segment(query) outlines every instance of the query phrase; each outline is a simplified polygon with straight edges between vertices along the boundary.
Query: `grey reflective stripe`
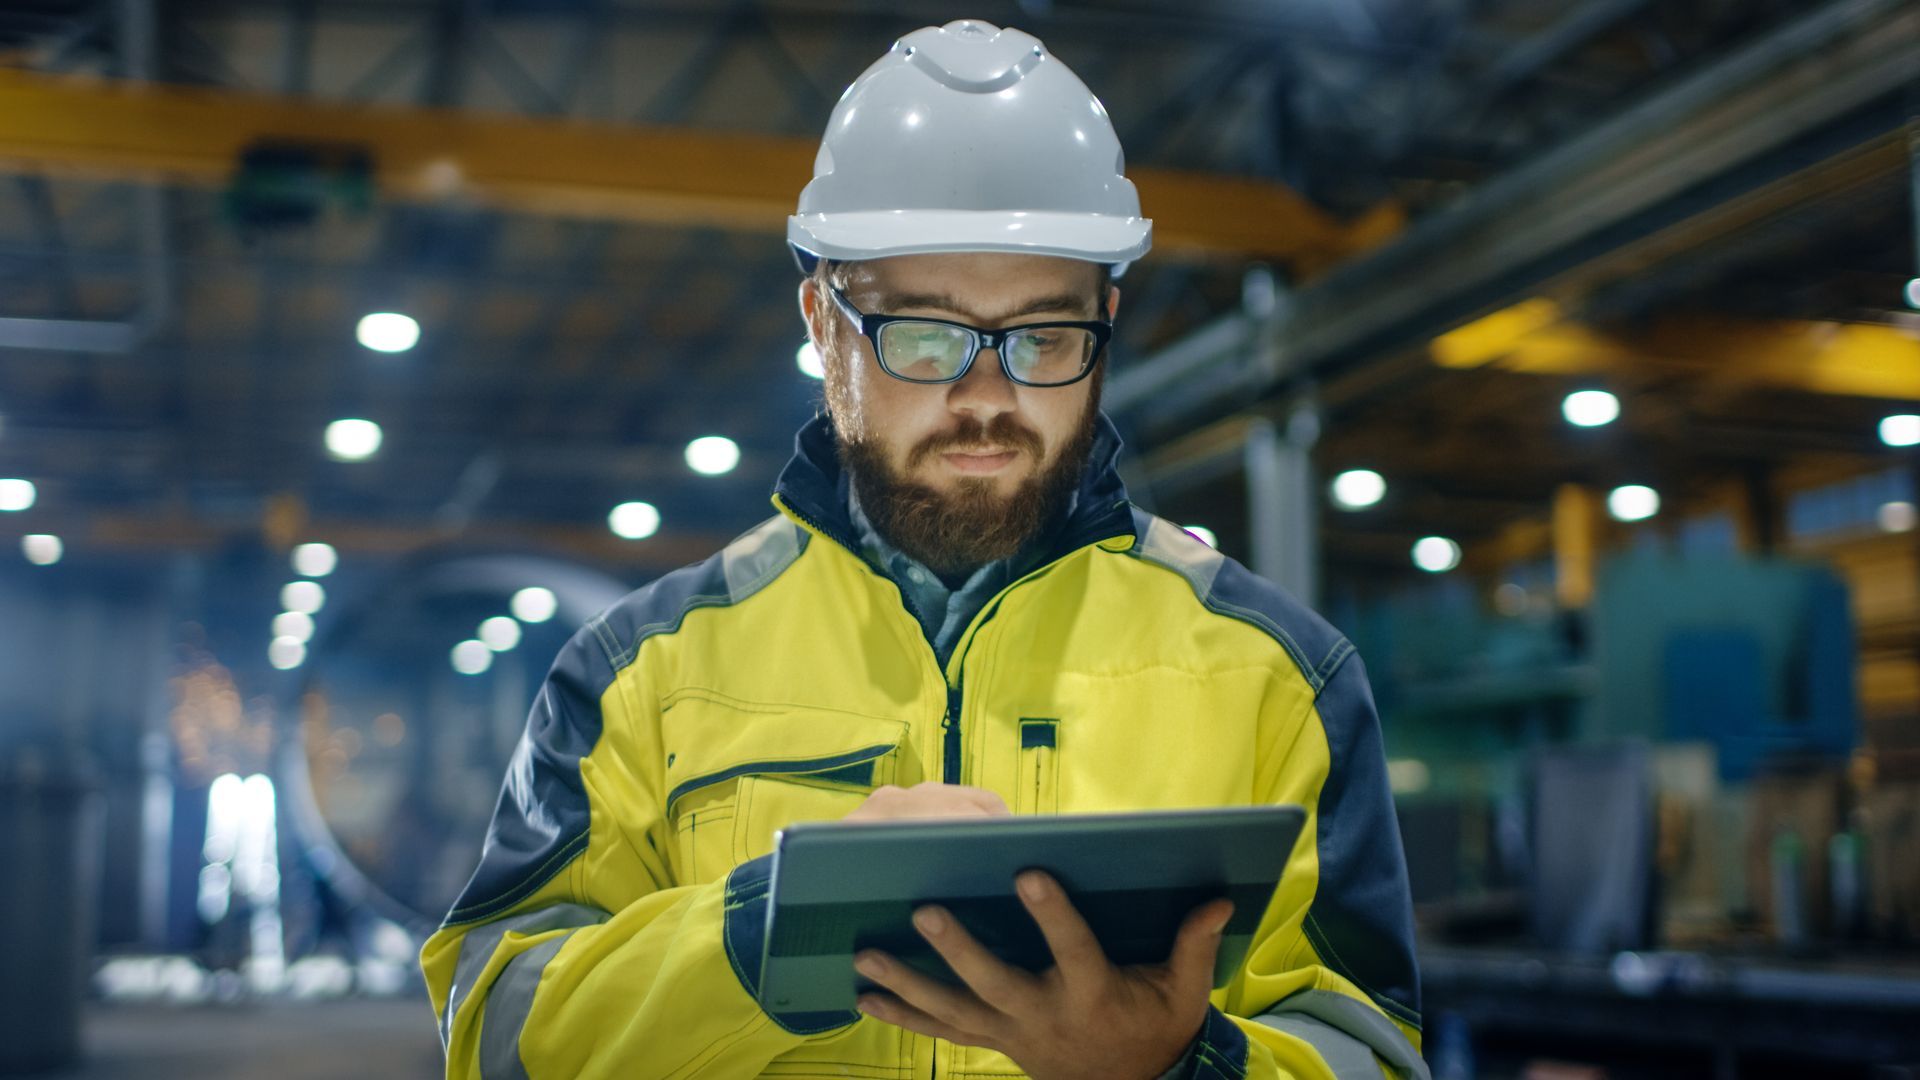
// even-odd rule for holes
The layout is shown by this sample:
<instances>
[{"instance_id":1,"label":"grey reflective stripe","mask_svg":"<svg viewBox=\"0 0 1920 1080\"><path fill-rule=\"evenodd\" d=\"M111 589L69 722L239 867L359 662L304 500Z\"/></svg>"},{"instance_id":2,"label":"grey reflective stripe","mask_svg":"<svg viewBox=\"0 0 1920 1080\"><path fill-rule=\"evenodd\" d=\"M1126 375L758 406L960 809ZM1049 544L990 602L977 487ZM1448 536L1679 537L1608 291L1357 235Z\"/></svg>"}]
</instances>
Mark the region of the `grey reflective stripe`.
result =
<instances>
[{"instance_id":1,"label":"grey reflective stripe","mask_svg":"<svg viewBox=\"0 0 1920 1080\"><path fill-rule=\"evenodd\" d=\"M1151 520L1138 549L1140 557L1177 572L1188 580L1196 596L1204 601L1212 589L1214 580L1224 566L1225 557L1170 521L1154 516Z\"/></svg>"},{"instance_id":2,"label":"grey reflective stripe","mask_svg":"<svg viewBox=\"0 0 1920 1080\"><path fill-rule=\"evenodd\" d=\"M1258 1022L1302 1039L1319 1052L1337 1078L1374 1077L1380 1073L1375 1058L1386 1063L1399 1076L1422 1080L1431 1080L1427 1065L1395 1023L1378 1010L1354 998L1333 991L1315 990L1299 992L1275 1004L1270 1011L1255 1018Z\"/></svg>"},{"instance_id":3,"label":"grey reflective stripe","mask_svg":"<svg viewBox=\"0 0 1920 1080\"><path fill-rule=\"evenodd\" d=\"M481 1020L479 1047L479 1063L482 1080L530 1080L519 1053L519 1040L529 1015L534 995L547 964L569 938L571 933L549 939L511 960L489 991Z\"/></svg>"},{"instance_id":4,"label":"grey reflective stripe","mask_svg":"<svg viewBox=\"0 0 1920 1080\"><path fill-rule=\"evenodd\" d=\"M792 563L801 551L801 529L783 516L775 516L741 536L727 546L722 553L723 572L728 592L728 603L737 604L758 590Z\"/></svg>"},{"instance_id":5,"label":"grey reflective stripe","mask_svg":"<svg viewBox=\"0 0 1920 1080\"><path fill-rule=\"evenodd\" d=\"M452 1023L459 1010L473 991L475 982L487 965L505 934L511 932L529 935L557 929L596 924L606 920L609 914L598 909L581 905L560 904L542 908L481 925L469 931L462 939L453 983L450 989L447 1007L441 1017L440 1034L444 1053L450 1045Z\"/></svg>"}]
</instances>

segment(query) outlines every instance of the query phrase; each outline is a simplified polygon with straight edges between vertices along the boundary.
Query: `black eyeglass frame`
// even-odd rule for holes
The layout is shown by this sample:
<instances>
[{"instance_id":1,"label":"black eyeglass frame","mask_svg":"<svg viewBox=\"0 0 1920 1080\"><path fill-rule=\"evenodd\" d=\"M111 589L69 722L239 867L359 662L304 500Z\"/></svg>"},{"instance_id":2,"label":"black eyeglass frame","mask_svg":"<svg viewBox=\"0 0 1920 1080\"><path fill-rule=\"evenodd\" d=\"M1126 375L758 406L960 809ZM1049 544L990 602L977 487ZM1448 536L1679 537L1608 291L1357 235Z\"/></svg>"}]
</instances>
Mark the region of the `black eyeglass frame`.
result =
<instances>
[{"instance_id":1,"label":"black eyeglass frame","mask_svg":"<svg viewBox=\"0 0 1920 1080\"><path fill-rule=\"evenodd\" d=\"M1069 386L1085 379L1096 367L1111 339L1113 328L1111 320L1087 321L1049 321L1023 324L995 329L987 329L956 321L929 317L870 314L861 312L838 287L828 286L836 304L871 344L882 371L894 378L919 385L943 385L959 381L965 377L982 350L993 349L1007 378L1018 385L1040 388L1055 388ZM942 379L915 379L895 373L881 357L879 335L886 325L899 322L931 323L955 328L969 333L971 348L953 376ZM1078 375L1063 382L1035 383L1014 375L1002 345L1010 335L1049 328L1064 328L1088 331L1094 335L1095 344L1090 357ZM1105 299L1100 304L1104 315Z\"/></svg>"}]
</instances>

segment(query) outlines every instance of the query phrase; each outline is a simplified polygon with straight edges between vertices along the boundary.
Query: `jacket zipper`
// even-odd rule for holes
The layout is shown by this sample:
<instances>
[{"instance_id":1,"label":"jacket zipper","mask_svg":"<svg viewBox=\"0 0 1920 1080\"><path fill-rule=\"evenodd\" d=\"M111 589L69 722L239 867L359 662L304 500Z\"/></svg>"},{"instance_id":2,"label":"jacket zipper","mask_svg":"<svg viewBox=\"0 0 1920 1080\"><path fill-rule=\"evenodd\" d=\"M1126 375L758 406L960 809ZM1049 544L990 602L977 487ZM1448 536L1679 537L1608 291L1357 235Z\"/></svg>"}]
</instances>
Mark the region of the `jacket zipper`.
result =
<instances>
[{"instance_id":1,"label":"jacket zipper","mask_svg":"<svg viewBox=\"0 0 1920 1080\"><path fill-rule=\"evenodd\" d=\"M959 784L961 779L961 742L960 721L962 701L962 688L957 682L949 687L947 694L947 708L943 724L945 740L943 756L943 781L948 784Z\"/></svg>"}]
</instances>

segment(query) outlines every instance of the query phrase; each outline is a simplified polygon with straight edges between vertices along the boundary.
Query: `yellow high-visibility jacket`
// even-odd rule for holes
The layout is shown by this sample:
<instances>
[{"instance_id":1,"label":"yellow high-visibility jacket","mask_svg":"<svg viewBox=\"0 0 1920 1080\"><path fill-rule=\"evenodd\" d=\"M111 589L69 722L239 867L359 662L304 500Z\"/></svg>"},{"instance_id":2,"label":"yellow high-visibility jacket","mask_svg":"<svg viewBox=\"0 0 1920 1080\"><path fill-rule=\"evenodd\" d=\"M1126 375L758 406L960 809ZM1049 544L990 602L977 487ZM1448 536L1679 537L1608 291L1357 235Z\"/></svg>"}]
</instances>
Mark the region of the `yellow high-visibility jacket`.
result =
<instances>
[{"instance_id":1,"label":"yellow high-visibility jacket","mask_svg":"<svg viewBox=\"0 0 1920 1080\"><path fill-rule=\"evenodd\" d=\"M1119 442L1104 416L1088 472L1050 552L981 608L942 666L897 586L859 555L829 425L810 422L773 495L780 512L705 562L660 577L588 623L562 651L538 697L508 773L477 872L420 956L453 1077L734 1077L983 1078L1021 1075L1003 1055L912 1034L857 1013L770 1015L756 1002L771 842L788 823L844 817L876 786L936 779L993 789L1021 815L1286 803L1305 806L1309 820L1242 967L1220 991L1184 1071L1197 1078L1423 1075L1409 893L1370 689L1351 643L1298 602L1178 528L1131 505L1112 463Z\"/></svg>"}]
</instances>

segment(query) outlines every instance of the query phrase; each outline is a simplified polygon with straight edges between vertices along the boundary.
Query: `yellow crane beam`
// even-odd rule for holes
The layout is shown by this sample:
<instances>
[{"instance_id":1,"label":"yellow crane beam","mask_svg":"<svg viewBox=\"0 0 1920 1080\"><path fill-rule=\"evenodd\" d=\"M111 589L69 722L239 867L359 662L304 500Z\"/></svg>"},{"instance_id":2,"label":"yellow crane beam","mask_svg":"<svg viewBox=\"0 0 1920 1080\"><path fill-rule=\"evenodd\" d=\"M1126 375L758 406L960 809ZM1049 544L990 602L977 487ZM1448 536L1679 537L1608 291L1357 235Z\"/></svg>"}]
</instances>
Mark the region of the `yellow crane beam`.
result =
<instances>
[{"instance_id":1,"label":"yellow crane beam","mask_svg":"<svg viewBox=\"0 0 1920 1080\"><path fill-rule=\"evenodd\" d=\"M1920 336L1892 326L1816 321L1763 320L1747 321L1697 316L1664 319L1632 337L1609 335L1563 315L1551 299L1534 297L1435 338L1429 350L1437 365L1458 370L1492 364L1510 370L1540 374L1589 375L1609 373L1676 372L1724 385L1747 385L1832 395L1883 398L1920 398Z\"/></svg>"},{"instance_id":2,"label":"yellow crane beam","mask_svg":"<svg viewBox=\"0 0 1920 1080\"><path fill-rule=\"evenodd\" d=\"M378 192L383 197L412 201L469 201L533 213L680 226L705 225L778 234L810 174L817 146L812 139L485 114L439 109L348 104L152 84L0 71L0 165L205 185L226 184L246 147L265 141L348 146L370 153ZM1162 252L1251 256L1286 261L1305 271L1316 271L1381 242L1400 227L1399 211L1388 206L1349 225L1335 220L1283 185L1252 178L1138 168L1132 173Z\"/></svg>"}]
</instances>

